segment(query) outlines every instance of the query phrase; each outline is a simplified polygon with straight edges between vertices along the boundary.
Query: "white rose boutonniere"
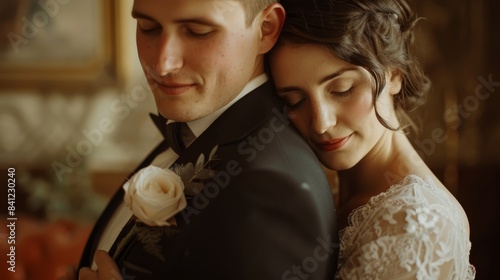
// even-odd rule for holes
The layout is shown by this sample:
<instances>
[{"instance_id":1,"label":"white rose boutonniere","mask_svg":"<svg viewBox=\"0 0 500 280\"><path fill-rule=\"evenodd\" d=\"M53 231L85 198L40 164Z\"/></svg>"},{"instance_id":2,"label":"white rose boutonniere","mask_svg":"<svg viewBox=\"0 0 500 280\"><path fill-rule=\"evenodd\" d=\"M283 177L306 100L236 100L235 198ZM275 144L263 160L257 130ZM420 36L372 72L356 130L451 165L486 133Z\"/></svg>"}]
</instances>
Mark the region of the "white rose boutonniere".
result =
<instances>
[{"instance_id":1,"label":"white rose boutonniere","mask_svg":"<svg viewBox=\"0 0 500 280\"><path fill-rule=\"evenodd\" d=\"M135 174L123 186L125 193L124 198L124 202L131 210L135 219L133 227L127 234L118 244L113 256L116 259L135 235L143 245L144 250L164 260L160 243L162 236L176 234L179 230L175 219L175 215L180 212L187 206L186 195L193 196L200 192L204 186L203 181L212 177L214 172L207 165L212 161L218 159L216 155L218 146L215 146L210 153L207 161L205 163L205 156L201 153L195 164L191 163L184 165L175 165L170 169L163 169L152 165L144 168Z\"/></svg>"},{"instance_id":2,"label":"white rose boutonniere","mask_svg":"<svg viewBox=\"0 0 500 280\"><path fill-rule=\"evenodd\" d=\"M184 193L184 184L180 176L173 171L168 169L164 169L154 166L148 166L137 173L127 182L123 186L125 193L124 202L131 210L136 218L145 224L152 226L167 226L176 225L174 216L185 208L187 204Z\"/></svg>"}]
</instances>

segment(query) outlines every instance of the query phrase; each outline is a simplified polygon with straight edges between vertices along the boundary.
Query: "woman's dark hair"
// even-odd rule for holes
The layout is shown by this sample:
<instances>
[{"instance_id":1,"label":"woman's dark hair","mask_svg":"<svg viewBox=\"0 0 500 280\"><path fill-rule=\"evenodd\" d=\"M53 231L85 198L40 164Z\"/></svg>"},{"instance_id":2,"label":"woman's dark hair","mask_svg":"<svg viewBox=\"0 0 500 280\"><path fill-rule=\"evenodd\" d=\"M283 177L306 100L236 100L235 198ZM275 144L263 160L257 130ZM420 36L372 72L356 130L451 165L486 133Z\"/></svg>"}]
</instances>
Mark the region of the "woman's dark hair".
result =
<instances>
[{"instance_id":1,"label":"woman's dark hair","mask_svg":"<svg viewBox=\"0 0 500 280\"><path fill-rule=\"evenodd\" d=\"M281 44L287 43L298 44L321 44L326 46L338 57L352 64L363 67L372 75L376 82L374 93L374 104L377 117L384 126L392 130L396 130L400 128L392 128L378 113L375 101L385 87L385 72L390 69L398 69L402 76L402 91L393 98L398 116L414 109L423 103L425 92L430 88L430 81L424 74L411 48L414 40L413 28L418 19L404 0L280 0L287 14L285 23L277 47Z\"/></svg>"}]
</instances>

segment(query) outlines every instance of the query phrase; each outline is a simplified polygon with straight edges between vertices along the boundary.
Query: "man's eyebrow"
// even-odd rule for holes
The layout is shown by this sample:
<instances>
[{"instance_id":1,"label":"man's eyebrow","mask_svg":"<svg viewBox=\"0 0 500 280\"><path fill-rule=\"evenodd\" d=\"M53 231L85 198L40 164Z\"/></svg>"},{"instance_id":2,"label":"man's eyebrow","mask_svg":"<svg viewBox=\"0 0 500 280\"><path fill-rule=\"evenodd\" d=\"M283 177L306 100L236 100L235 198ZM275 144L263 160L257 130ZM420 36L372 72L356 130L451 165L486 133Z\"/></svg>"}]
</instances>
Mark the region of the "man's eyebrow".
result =
<instances>
[{"instance_id":1,"label":"man's eyebrow","mask_svg":"<svg viewBox=\"0 0 500 280\"><path fill-rule=\"evenodd\" d=\"M181 19L174 21L177 23L194 23L202 25L219 26L219 24L213 21L209 20L205 18L199 17L194 17L196 18Z\"/></svg>"},{"instance_id":2,"label":"man's eyebrow","mask_svg":"<svg viewBox=\"0 0 500 280\"><path fill-rule=\"evenodd\" d=\"M200 17L195 17L193 18L181 19L174 21L177 23L195 23L203 25L218 26L219 26L219 24L213 21ZM157 22L157 20L150 16L138 11L134 10L131 12L133 18L138 19L144 19L152 21Z\"/></svg>"},{"instance_id":3,"label":"man's eyebrow","mask_svg":"<svg viewBox=\"0 0 500 280\"><path fill-rule=\"evenodd\" d=\"M133 18L137 19L138 18L145 19L153 21L157 21L155 19L150 16L140 12L136 10L132 10L131 14Z\"/></svg>"}]
</instances>

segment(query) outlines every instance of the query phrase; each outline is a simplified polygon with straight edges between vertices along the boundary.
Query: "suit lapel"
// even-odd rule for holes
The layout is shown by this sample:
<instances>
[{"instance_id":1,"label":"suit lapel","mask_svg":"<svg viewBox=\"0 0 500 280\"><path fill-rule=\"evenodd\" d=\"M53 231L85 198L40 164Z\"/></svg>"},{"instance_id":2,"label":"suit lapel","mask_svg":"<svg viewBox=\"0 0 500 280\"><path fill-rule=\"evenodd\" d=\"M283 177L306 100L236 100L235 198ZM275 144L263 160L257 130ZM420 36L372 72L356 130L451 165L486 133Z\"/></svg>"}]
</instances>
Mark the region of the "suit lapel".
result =
<instances>
[{"instance_id":1,"label":"suit lapel","mask_svg":"<svg viewBox=\"0 0 500 280\"><path fill-rule=\"evenodd\" d=\"M123 200L124 195L124 191L122 187L120 187L110 201L103 213L99 218L96 223L88 239L80 261L79 267L89 267L92 263L93 257L103 231L112 215ZM133 172L127 176L126 180L121 185L121 186L133 176L136 173L141 169L151 164L151 163L156 157L156 156L164 151L168 148L168 142L164 141L159 144ZM152 115L151 116L154 122L163 134L164 133L161 129L161 119Z\"/></svg>"}]
</instances>

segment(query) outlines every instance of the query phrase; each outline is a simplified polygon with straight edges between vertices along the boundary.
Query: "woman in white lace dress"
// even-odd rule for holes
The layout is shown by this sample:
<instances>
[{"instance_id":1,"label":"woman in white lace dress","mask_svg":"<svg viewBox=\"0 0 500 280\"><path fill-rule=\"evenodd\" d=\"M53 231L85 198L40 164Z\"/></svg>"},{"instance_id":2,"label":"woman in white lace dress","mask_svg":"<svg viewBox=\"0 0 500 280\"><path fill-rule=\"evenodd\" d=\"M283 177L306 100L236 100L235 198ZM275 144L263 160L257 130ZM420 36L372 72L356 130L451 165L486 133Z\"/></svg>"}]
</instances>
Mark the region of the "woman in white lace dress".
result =
<instances>
[{"instance_id":1,"label":"woman in white lace dress","mask_svg":"<svg viewBox=\"0 0 500 280\"><path fill-rule=\"evenodd\" d=\"M460 204L425 164L403 132L405 111L411 110L420 104L430 84L412 53L413 29L417 19L404 0L281 0L288 14L280 41L270 56L270 67L279 95L286 101L289 117L326 167L338 171L340 186L338 201L338 215L340 227L340 254L336 279L474 279L475 269L468 263L471 244L469 240L469 226L466 214Z\"/></svg>"}]
</instances>

